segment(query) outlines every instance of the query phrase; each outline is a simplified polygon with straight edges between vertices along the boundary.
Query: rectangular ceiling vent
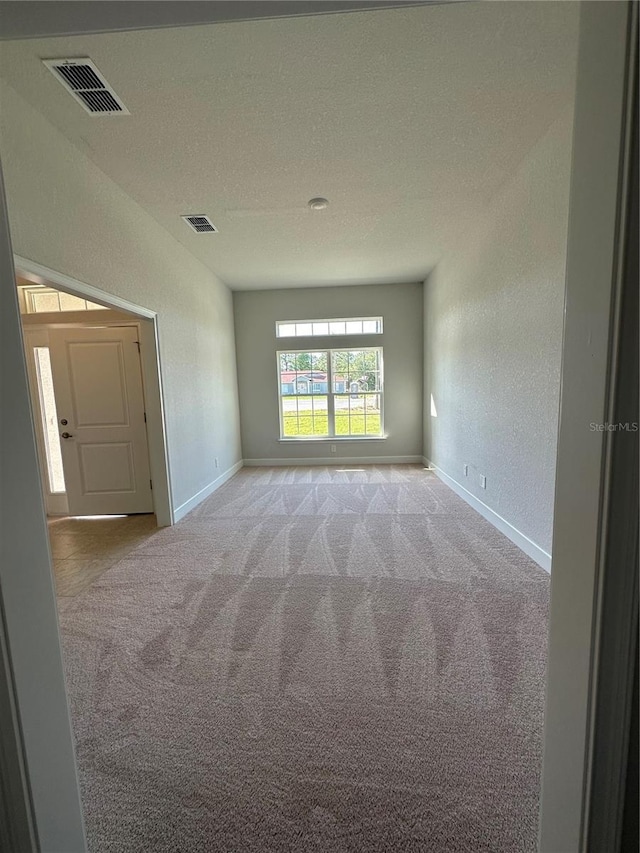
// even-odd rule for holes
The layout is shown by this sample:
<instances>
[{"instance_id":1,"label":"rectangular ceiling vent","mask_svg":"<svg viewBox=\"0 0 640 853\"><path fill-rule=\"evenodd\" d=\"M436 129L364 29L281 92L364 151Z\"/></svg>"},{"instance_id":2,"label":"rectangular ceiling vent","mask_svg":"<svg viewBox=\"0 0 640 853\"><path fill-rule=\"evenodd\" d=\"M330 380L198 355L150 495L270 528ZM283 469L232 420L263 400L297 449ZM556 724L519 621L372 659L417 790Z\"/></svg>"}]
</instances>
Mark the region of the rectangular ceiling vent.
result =
<instances>
[{"instance_id":1,"label":"rectangular ceiling vent","mask_svg":"<svg viewBox=\"0 0 640 853\"><path fill-rule=\"evenodd\" d=\"M88 58L66 59L43 59L44 64L67 90L84 108L90 115L129 115L130 113L119 97L106 81L94 63Z\"/></svg>"},{"instance_id":2,"label":"rectangular ceiling vent","mask_svg":"<svg viewBox=\"0 0 640 853\"><path fill-rule=\"evenodd\" d=\"M207 215L201 214L198 215L184 215L181 217L191 228L191 229L197 233L217 233L217 229Z\"/></svg>"}]
</instances>

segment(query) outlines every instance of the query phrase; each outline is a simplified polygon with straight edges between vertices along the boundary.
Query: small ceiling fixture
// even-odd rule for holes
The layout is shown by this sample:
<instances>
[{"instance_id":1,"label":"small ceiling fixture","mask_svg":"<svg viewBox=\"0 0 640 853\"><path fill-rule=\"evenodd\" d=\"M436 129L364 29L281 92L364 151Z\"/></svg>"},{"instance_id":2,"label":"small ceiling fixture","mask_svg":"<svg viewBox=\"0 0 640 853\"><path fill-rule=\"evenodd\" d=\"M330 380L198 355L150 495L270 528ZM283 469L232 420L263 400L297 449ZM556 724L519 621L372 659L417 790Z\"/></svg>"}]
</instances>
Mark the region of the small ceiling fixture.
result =
<instances>
[{"instance_id":1,"label":"small ceiling fixture","mask_svg":"<svg viewBox=\"0 0 640 853\"><path fill-rule=\"evenodd\" d=\"M188 224L191 229L197 233L217 233L217 229L206 214L197 214L195 215L182 215L181 218Z\"/></svg>"},{"instance_id":2,"label":"small ceiling fixture","mask_svg":"<svg viewBox=\"0 0 640 853\"><path fill-rule=\"evenodd\" d=\"M323 210L327 208L329 203L327 199L320 197L312 198L308 203L309 209L316 211Z\"/></svg>"}]
</instances>

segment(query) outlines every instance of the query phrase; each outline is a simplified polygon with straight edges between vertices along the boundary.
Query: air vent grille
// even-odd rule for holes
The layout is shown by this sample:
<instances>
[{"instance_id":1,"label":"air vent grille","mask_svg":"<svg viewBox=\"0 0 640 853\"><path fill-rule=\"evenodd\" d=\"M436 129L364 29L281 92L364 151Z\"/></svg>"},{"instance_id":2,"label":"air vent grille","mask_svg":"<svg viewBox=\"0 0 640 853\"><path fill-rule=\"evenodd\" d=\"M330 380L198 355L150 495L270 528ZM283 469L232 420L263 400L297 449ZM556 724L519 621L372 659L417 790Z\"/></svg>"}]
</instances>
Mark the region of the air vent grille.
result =
<instances>
[{"instance_id":1,"label":"air vent grille","mask_svg":"<svg viewBox=\"0 0 640 853\"><path fill-rule=\"evenodd\" d=\"M130 114L119 97L106 81L94 63L87 57L77 59L57 59L43 60L44 64L67 90L85 109L90 115L126 115Z\"/></svg>"},{"instance_id":2,"label":"air vent grille","mask_svg":"<svg viewBox=\"0 0 640 853\"><path fill-rule=\"evenodd\" d=\"M191 229L197 233L216 233L217 229L210 220L209 217L203 214L199 214L197 215L184 215L181 217L191 228Z\"/></svg>"},{"instance_id":3,"label":"air vent grille","mask_svg":"<svg viewBox=\"0 0 640 853\"><path fill-rule=\"evenodd\" d=\"M105 85L95 73L89 65L56 65L55 68L58 74L64 78L68 84L74 91L86 89L104 89Z\"/></svg>"}]
</instances>

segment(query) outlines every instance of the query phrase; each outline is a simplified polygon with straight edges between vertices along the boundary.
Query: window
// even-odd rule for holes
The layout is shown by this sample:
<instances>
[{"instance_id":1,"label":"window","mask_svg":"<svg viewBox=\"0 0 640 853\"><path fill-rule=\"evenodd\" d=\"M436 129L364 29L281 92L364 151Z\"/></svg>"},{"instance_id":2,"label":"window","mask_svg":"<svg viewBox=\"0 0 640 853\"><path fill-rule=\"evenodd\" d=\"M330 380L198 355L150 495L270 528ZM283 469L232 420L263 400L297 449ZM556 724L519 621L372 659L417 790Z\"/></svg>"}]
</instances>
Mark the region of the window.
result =
<instances>
[{"instance_id":1,"label":"window","mask_svg":"<svg viewBox=\"0 0 640 853\"><path fill-rule=\"evenodd\" d=\"M36 369L36 375L43 429L49 488L51 494L65 493L65 485L55 400L53 389L53 381L50 358L49 347L34 347L34 354Z\"/></svg>"},{"instance_id":2,"label":"window","mask_svg":"<svg viewBox=\"0 0 640 853\"><path fill-rule=\"evenodd\" d=\"M382 348L362 348L355 350L334 350L278 352L279 388L281 438L379 437L383 435L383 389Z\"/></svg>"},{"instance_id":3,"label":"window","mask_svg":"<svg viewBox=\"0 0 640 853\"><path fill-rule=\"evenodd\" d=\"M20 286L18 289L21 309L21 313L63 312L82 310L106 310L106 306L101 305L65 292L38 285L31 286Z\"/></svg>"},{"instance_id":4,"label":"window","mask_svg":"<svg viewBox=\"0 0 640 853\"><path fill-rule=\"evenodd\" d=\"M345 335L382 334L383 328L383 317L368 317L364 318L333 319L329 320L276 321L276 334L277 338L292 337L303 337Z\"/></svg>"}]
</instances>

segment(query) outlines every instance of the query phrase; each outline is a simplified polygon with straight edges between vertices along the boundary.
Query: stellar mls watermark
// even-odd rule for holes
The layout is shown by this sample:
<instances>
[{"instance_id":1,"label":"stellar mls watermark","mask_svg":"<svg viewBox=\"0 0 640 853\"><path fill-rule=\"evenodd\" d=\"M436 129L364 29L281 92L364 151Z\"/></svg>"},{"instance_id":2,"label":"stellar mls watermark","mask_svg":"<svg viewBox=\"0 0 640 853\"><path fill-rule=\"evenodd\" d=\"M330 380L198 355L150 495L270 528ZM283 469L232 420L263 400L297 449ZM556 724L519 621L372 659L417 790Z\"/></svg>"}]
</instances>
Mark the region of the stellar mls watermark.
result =
<instances>
[{"instance_id":1,"label":"stellar mls watermark","mask_svg":"<svg viewBox=\"0 0 640 853\"><path fill-rule=\"evenodd\" d=\"M626 422L608 423L610 422L599 423L591 422L589 425L590 431L595 432L638 432L639 428L639 424L636 422Z\"/></svg>"}]
</instances>

